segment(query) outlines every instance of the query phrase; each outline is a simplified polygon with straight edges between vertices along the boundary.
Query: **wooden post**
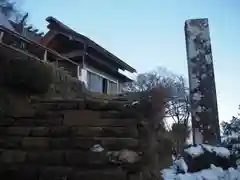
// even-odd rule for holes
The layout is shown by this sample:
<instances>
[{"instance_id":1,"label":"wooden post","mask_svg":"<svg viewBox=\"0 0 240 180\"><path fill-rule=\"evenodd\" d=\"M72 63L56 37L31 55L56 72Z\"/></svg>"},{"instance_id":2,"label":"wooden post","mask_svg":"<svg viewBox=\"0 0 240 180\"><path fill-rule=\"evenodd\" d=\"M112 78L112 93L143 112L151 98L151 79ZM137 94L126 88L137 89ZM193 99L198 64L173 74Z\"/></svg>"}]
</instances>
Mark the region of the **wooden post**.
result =
<instances>
[{"instance_id":1,"label":"wooden post","mask_svg":"<svg viewBox=\"0 0 240 180\"><path fill-rule=\"evenodd\" d=\"M190 95L192 121L193 139L195 144L207 143L213 145L220 144L221 141L220 136L220 131L218 115L217 102L214 73L212 54L210 39L210 35L209 28L208 19L190 19L185 22L185 33L187 54L188 68L189 73Z\"/></svg>"},{"instance_id":2,"label":"wooden post","mask_svg":"<svg viewBox=\"0 0 240 180\"><path fill-rule=\"evenodd\" d=\"M85 87L88 87L87 76L87 72L85 68L86 68L85 65L86 58L87 54L87 45L85 41L84 43L84 50L82 58L82 62L81 73L81 80L85 85Z\"/></svg>"},{"instance_id":3,"label":"wooden post","mask_svg":"<svg viewBox=\"0 0 240 180\"><path fill-rule=\"evenodd\" d=\"M47 61L47 50L45 50L44 53L43 61Z\"/></svg>"},{"instance_id":4,"label":"wooden post","mask_svg":"<svg viewBox=\"0 0 240 180\"><path fill-rule=\"evenodd\" d=\"M84 41L84 49L82 61L83 67L81 68L85 68L85 63L87 52L87 45Z\"/></svg>"},{"instance_id":5,"label":"wooden post","mask_svg":"<svg viewBox=\"0 0 240 180\"><path fill-rule=\"evenodd\" d=\"M1 32L0 35L0 42L2 42L4 34L4 32Z\"/></svg>"}]
</instances>

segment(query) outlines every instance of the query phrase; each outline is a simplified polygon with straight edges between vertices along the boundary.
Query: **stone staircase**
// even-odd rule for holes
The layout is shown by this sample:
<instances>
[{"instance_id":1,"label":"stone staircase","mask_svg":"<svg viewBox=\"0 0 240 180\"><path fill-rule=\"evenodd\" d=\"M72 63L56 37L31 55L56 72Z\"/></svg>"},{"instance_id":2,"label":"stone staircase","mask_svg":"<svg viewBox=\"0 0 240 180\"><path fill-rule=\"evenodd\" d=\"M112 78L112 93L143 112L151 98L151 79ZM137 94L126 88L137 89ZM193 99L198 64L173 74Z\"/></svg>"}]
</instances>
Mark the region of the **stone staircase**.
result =
<instances>
[{"instance_id":1,"label":"stone staircase","mask_svg":"<svg viewBox=\"0 0 240 180\"><path fill-rule=\"evenodd\" d=\"M5 116L0 119L0 174L3 179L14 180L20 179L29 180L127 180L141 179L141 157L142 155L140 142L139 119L134 112L121 101L114 101L92 100L83 99L73 101L53 100L49 101L31 100L28 107L24 107L25 111L23 114Z\"/></svg>"}]
</instances>

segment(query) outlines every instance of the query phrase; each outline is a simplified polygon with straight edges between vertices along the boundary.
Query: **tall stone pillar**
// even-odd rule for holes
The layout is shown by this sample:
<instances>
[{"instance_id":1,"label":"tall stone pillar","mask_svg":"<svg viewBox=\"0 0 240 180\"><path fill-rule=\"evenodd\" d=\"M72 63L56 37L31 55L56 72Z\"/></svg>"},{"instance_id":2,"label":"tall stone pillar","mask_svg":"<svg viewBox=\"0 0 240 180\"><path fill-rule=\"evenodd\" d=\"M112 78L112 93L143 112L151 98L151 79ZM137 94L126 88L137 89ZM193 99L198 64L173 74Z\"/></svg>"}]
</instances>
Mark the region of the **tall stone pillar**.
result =
<instances>
[{"instance_id":1,"label":"tall stone pillar","mask_svg":"<svg viewBox=\"0 0 240 180\"><path fill-rule=\"evenodd\" d=\"M193 138L194 144L198 144L205 143L215 145L221 143L220 135L220 131L218 115L217 102L215 83L214 76L214 72L210 39L210 35L209 28L208 19L190 19L185 22L185 33L187 54L188 68L189 74L190 96L191 110L192 118L192 122Z\"/></svg>"}]
</instances>

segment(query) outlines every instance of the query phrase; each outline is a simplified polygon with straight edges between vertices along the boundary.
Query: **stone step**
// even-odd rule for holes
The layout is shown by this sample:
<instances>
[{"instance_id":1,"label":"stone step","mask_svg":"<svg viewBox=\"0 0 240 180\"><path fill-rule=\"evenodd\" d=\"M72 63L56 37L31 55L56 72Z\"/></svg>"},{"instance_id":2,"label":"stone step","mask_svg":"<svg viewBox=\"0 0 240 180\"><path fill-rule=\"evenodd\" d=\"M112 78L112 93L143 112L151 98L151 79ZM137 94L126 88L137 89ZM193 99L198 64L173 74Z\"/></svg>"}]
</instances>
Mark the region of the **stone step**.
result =
<instances>
[{"instance_id":1,"label":"stone step","mask_svg":"<svg viewBox=\"0 0 240 180\"><path fill-rule=\"evenodd\" d=\"M86 98L85 101L86 105L86 109L95 110L107 111L112 110L120 110L124 109L124 107L125 103L121 101L113 100L94 99L90 98Z\"/></svg>"},{"instance_id":2,"label":"stone step","mask_svg":"<svg viewBox=\"0 0 240 180\"><path fill-rule=\"evenodd\" d=\"M18 163L26 163L36 165L56 165L60 166L67 165L73 166L78 165L102 165L106 164L111 163L108 158L106 153L101 152L99 153L89 151L87 152L70 150L68 151L61 151L63 150L58 151L54 150L48 151L32 151L28 152L21 150L3 150L1 153L0 162L1 164L8 163L13 163L11 164Z\"/></svg>"},{"instance_id":3,"label":"stone step","mask_svg":"<svg viewBox=\"0 0 240 180\"><path fill-rule=\"evenodd\" d=\"M13 136L26 137L24 136L41 137L89 137L87 138L96 137L111 137L134 138L138 137L138 132L137 128L117 127L81 127L73 126L75 127L59 126L47 126L49 127L43 126L34 127L30 126L11 126L9 127L0 127L0 137Z\"/></svg>"},{"instance_id":4,"label":"stone step","mask_svg":"<svg viewBox=\"0 0 240 180\"><path fill-rule=\"evenodd\" d=\"M83 170L78 168L74 168L67 166L53 166L41 167L37 167L30 165L16 165L11 167L9 166L3 166L0 171L0 176L10 180L17 180L21 179L28 180L40 180L38 179L45 180L114 180L126 180L127 178L127 173L125 172L120 168L114 168L102 169L98 170L94 169Z\"/></svg>"},{"instance_id":5,"label":"stone step","mask_svg":"<svg viewBox=\"0 0 240 180\"><path fill-rule=\"evenodd\" d=\"M127 127L136 126L136 125L138 121L136 118L101 118L101 112L97 111L85 110L81 111L64 111L64 115L63 124L69 126L93 126L97 127L102 126L112 126Z\"/></svg>"},{"instance_id":6,"label":"stone step","mask_svg":"<svg viewBox=\"0 0 240 180\"><path fill-rule=\"evenodd\" d=\"M124 119L118 118L119 119L111 118L113 119L108 118L108 119L95 118L88 116L88 115L81 112L82 113L68 113L64 114L64 118L58 117L60 118L39 118L41 117L35 118L10 118L2 119L0 122L0 127L17 126L22 126L27 127L31 126L35 127L39 126L43 127L54 126L65 126L70 127L74 126L91 127L121 127L136 128L138 120L136 119L130 119L122 118Z\"/></svg>"},{"instance_id":7,"label":"stone step","mask_svg":"<svg viewBox=\"0 0 240 180\"><path fill-rule=\"evenodd\" d=\"M97 170L83 171L79 171L73 174L73 176L72 180L78 180L82 179L87 180L125 180L127 179L126 174L126 173L119 168L117 170L117 168L115 169L110 169L102 171L103 170Z\"/></svg>"},{"instance_id":8,"label":"stone step","mask_svg":"<svg viewBox=\"0 0 240 180\"><path fill-rule=\"evenodd\" d=\"M14 149L14 148L30 150L43 149L41 150L52 149L61 150L70 149L76 149L86 151L90 150L96 145L101 145L102 148L106 150L115 150L128 149L135 150L137 149L139 145L139 141L137 139L131 138L59 138L37 137L26 137L13 136L9 137L1 137L0 140L0 149Z\"/></svg>"},{"instance_id":9,"label":"stone step","mask_svg":"<svg viewBox=\"0 0 240 180\"><path fill-rule=\"evenodd\" d=\"M28 117L26 114L22 113L7 115L3 117L6 119L12 118L17 119L31 119L29 118L33 119L46 118L50 119L48 118L56 118L61 117L64 115L61 113L57 113L53 111L49 111L35 110L35 112L31 114L28 114ZM1 121L0 124L1 125L2 125ZM58 112L60 112L59 110Z\"/></svg>"},{"instance_id":10,"label":"stone step","mask_svg":"<svg viewBox=\"0 0 240 180\"><path fill-rule=\"evenodd\" d=\"M40 118L52 118L63 117L65 113L66 112L70 112L70 111L74 112L83 113L87 111L91 113L92 114L98 114L98 118L104 118L102 119L111 118L132 118L137 118L137 112L129 109L125 109L121 111L114 110L104 111L93 111L85 109L79 109L75 108L63 109L58 111L48 110L42 110L39 108L38 108L33 116L26 117L27 118L35 118L33 117ZM17 118L25 118L25 117L17 116Z\"/></svg>"},{"instance_id":11,"label":"stone step","mask_svg":"<svg viewBox=\"0 0 240 180\"><path fill-rule=\"evenodd\" d=\"M61 126L63 123L63 119L61 117L57 118L50 117L46 118L47 117L43 118L39 117L38 118L34 117L36 118L14 118L11 124L9 125L14 126L25 126L23 127L28 126Z\"/></svg>"},{"instance_id":12,"label":"stone step","mask_svg":"<svg viewBox=\"0 0 240 180\"><path fill-rule=\"evenodd\" d=\"M82 137L123 137L121 138L129 137L134 138L138 137L138 132L137 127L133 128L135 127L130 128L124 127L73 127L74 134L79 137L79 136Z\"/></svg>"},{"instance_id":13,"label":"stone step","mask_svg":"<svg viewBox=\"0 0 240 180\"><path fill-rule=\"evenodd\" d=\"M92 127L127 127L129 128L136 127L137 121L136 119L101 119L89 119L84 117L84 119L80 119L79 117L74 117L76 118L65 118L63 122L64 125L69 126L82 126L87 127L85 126Z\"/></svg>"},{"instance_id":14,"label":"stone step","mask_svg":"<svg viewBox=\"0 0 240 180\"><path fill-rule=\"evenodd\" d=\"M46 118L37 117L39 118L33 117L28 117L23 118L5 118L1 119L0 123L0 127L18 126L60 126L63 124L63 120L60 116L60 118L47 117L49 118L44 117Z\"/></svg>"},{"instance_id":15,"label":"stone step","mask_svg":"<svg viewBox=\"0 0 240 180\"><path fill-rule=\"evenodd\" d=\"M121 111L104 111L100 112L100 117L103 118L126 118L130 119L128 118L133 118L133 119L138 117L137 114L137 112L131 109L125 109Z\"/></svg>"},{"instance_id":16,"label":"stone step","mask_svg":"<svg viewBox=\"0 0 240 180\"><path fill-rule=\"evenodd\" d=\"M67 101L51 102L52 101L46 102L41 102L35 103L31 102L32 106L33 107L38 111L54 111L71 110L76 110L85 109L85 101L83 100L78 100L76 101Z\"/></svg>"},{"instance_id":17,"label":"stone step","mask_svg":"<svg viewBox=\"0 0 240 180\"><path fill-rule=\"evenodd\" d=\"M53 104L66 103L64 104L71 103L76 103L84 101L84 99L83 98L77 99L71 99L73 100L66 99L68 100L59 98L55 99L57 98L53 99L43 99L31 97L30 102L32 104L44 104L46 103Z\"/></svg>"},{"instance_id":18,"label":"stone step","mask_svg":"<svg viewBox=\"0 0 240 180\"><path fill-rule=\"evenodd\" d=\"M90 151L68 150L53 150L45 151L41 150L30 151L18 150L6 149L2 149L0 157L0 166L6 164L4 165L25 164L31 164L36 167L41 166L55 165L56 166L63 166L82 167L83 169L90 168L97 168L102 169L108 167L112 167L121 166L125 168L129 165L128 170L130 166L137 168L138 167L140 158L133 162L121 161L123 160L119 159L124 157L120 155L123 151L110 151L94 152ZM132 157L127 158L130 160Z\"/></svg>"},{"instance_id":19,"label":"stone step","mask_svg":"<svg viewBox=\"0 0 240 180\"><path fill-rule=\"evenodd\" d=\"M50 110L58 111L60 110L79 109L101 110L103 111L106 110L119 110L123 109L126 102L117 100L110 99L106 99L89 97L85 97L84 99L70 100L46 100L32 99L30 102L35 109Z\"/></svg>"},{"instance_id":20,"label":"stone step","mask_svg":"<svg viewBox=\"0 0 240 180\"><path fill-rule=\"evenodd\" d=\"M110 119L110 118L106 119L96 118L92 118L88 116L83 113L66 113L68 114L64 114L64 118L58 117L60 118L10 118L2 119L0 122L0 127L18 126L25 127L38 127L38 126L42 127L63 126L70 127L74 126L91 127L119 127L132 128L136 128L138 120L136 119L127 119L125 118L121 119L121 118L116 119L114 118Z\"/></svg>"}]
</instances>

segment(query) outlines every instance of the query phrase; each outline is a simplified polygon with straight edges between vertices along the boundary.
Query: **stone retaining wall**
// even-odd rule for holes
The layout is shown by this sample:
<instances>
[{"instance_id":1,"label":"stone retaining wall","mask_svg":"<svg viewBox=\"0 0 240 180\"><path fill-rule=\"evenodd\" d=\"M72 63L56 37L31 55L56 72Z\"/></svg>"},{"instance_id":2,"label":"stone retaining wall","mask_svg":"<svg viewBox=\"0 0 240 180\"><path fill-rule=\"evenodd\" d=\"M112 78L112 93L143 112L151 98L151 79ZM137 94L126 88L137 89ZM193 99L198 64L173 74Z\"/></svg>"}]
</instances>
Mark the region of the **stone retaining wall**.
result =
<instances>
[{"instance_id":1,"label":"stone retaining wall","mask_svg":"<svg viewBox=\"0 0 240 180\"><path fill-rule=\"evenodd\" d=\"M160 173L158 168L159 160L158 156L156 128L159 120L163 117L156 112L162 112L163 102L162 93L149 101L149 96L145 96L148 100L142 98L137 101L131 103L120 100L110 100L87 98L76 100L48 100L32 99L30 102L26 101L24 107L18 108L23 109L17 113L2 115L0 122L0 174L3 179L46 180L58 180L62 179L67 180L101 180L137 180L158 179Z\"/></svg>"}]
</instances>

